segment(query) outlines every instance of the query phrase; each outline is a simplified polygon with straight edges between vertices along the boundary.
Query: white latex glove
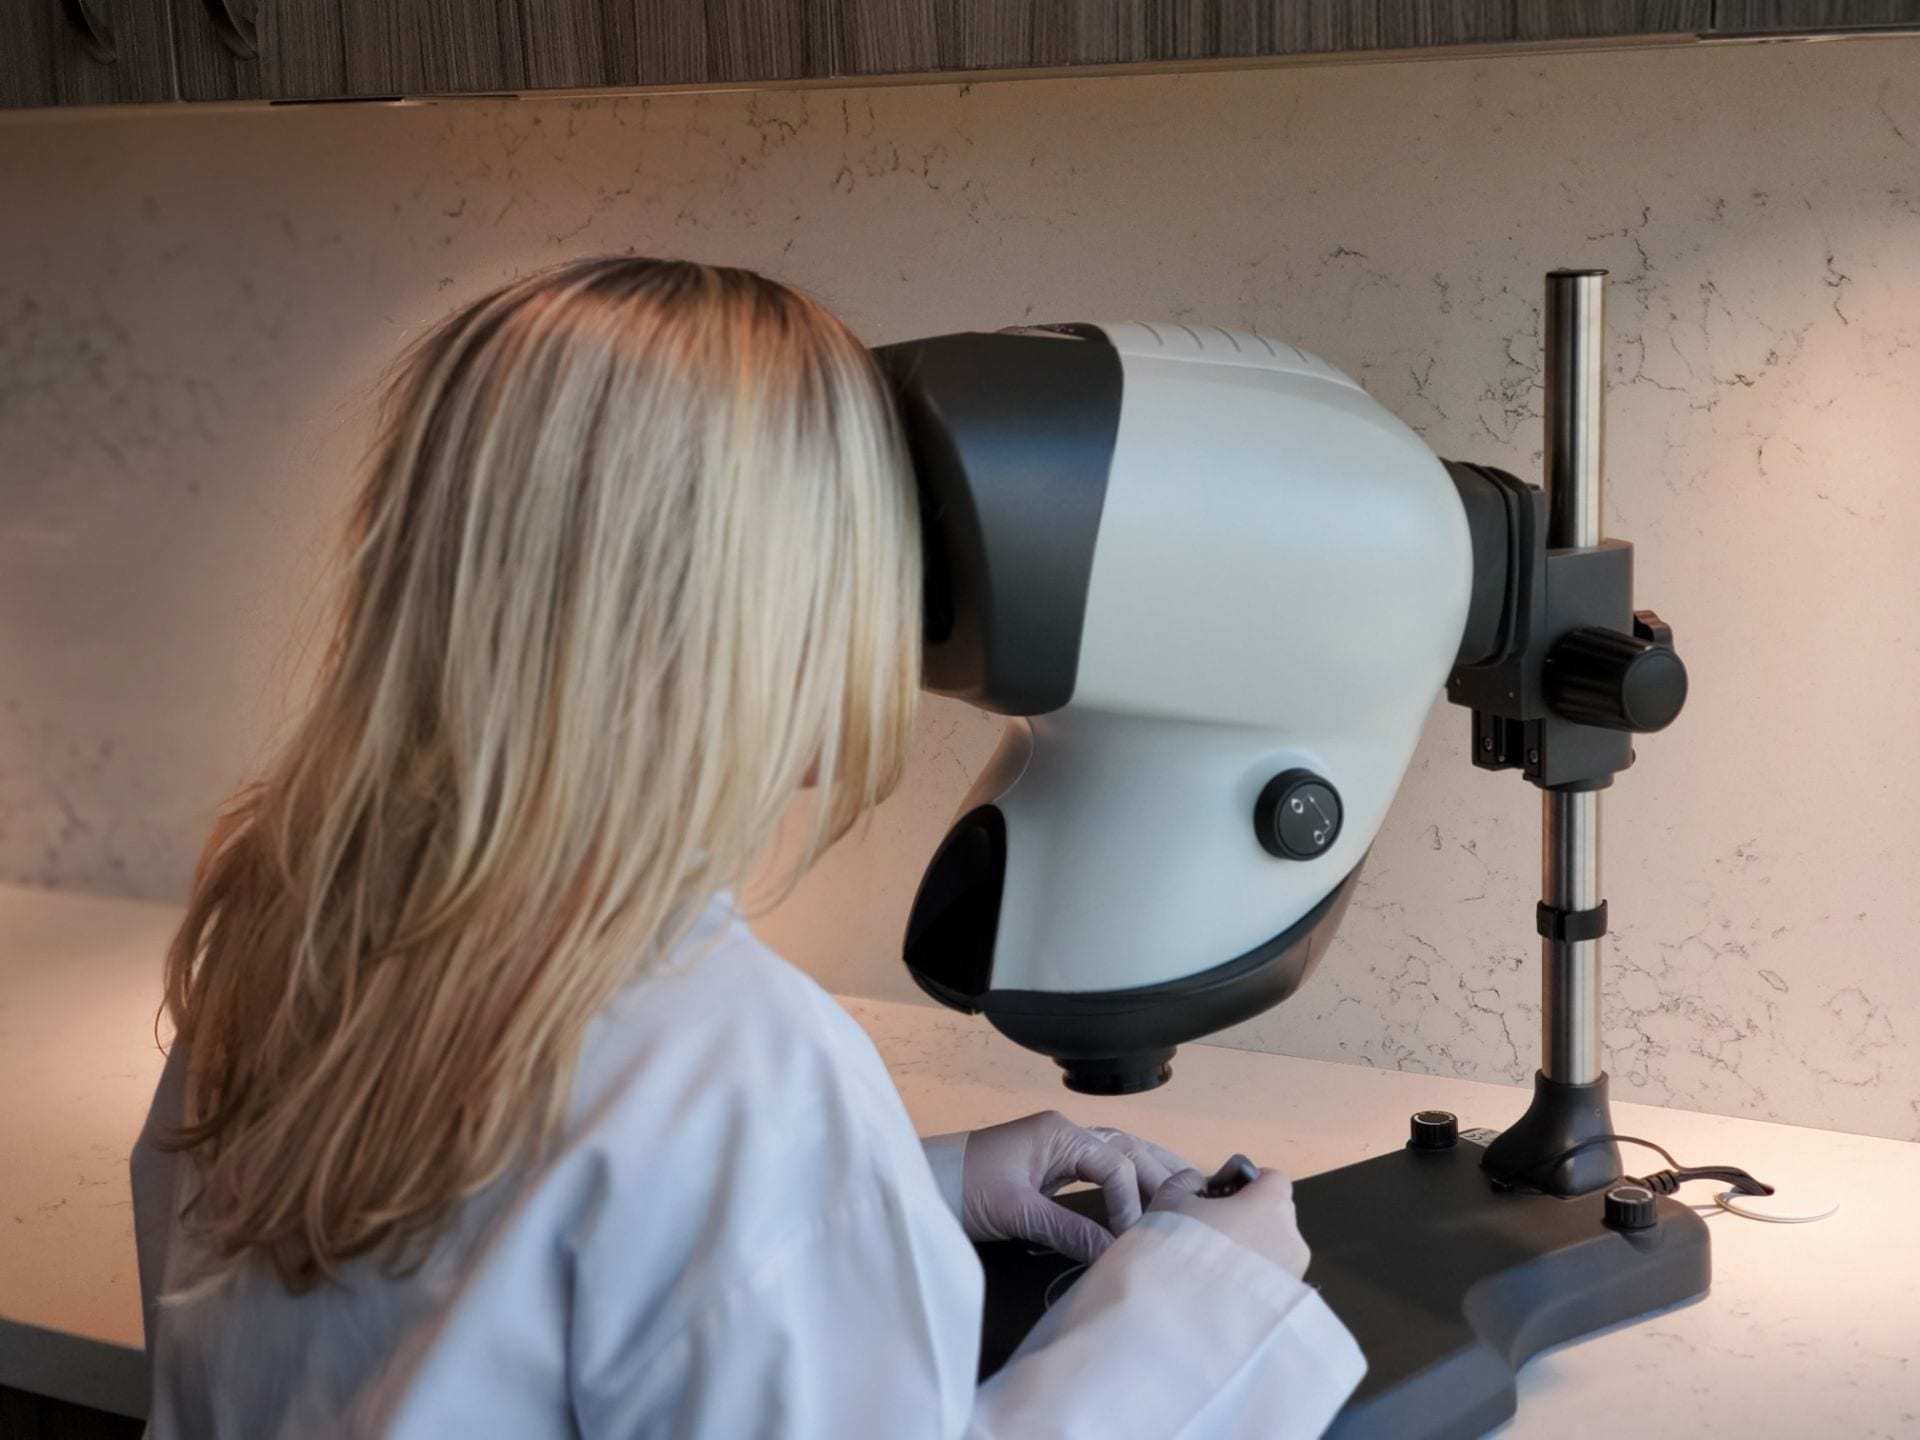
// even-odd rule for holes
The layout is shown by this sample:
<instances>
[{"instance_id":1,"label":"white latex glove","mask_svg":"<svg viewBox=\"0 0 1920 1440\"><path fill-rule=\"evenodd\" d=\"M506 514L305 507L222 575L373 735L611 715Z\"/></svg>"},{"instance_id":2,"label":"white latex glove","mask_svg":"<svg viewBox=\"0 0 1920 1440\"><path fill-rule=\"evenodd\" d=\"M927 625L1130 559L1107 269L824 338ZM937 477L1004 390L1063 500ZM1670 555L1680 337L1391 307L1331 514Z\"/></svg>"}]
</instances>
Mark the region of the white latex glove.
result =
<instances>
[{"instance_id":1,"label":"white latex glove","mask_svg":"<svg viewBox=\"0 0 1920 1440\"><path fill-rule=\"evenodd\" d=\"M1051 1111L967 1134L962 1155L959 1217L968 1237L976 1241L1018 1239L1045 1245L1084 1263L1092 1261L1141 1217L1143 1203L1152 1201L1173 1174L1188 1168L1177 1155L1125 1132L1106 1128L1086 1129ZM1103 1190L1109 1218L1108 1229L1054 1202L1052 1193L1075 1180L1097 1184Z\"/></svg>"},{"instance_id":2,"label":"white latex glove","mask_svg":"<svg viewBox=\"0 0 1920 1440\"><path fill-rule=\"evenodd\" d=\"M1171 1177L1152 1200L1152 1209L1192 1217L1272 1261L1297 1279L1303 1279L1310 1261L1310 1251L1298 1228L1291 1180L1280 1172L1262 1168L1258 1177L1231 1195L1211 1199L1200 1194L1207 1178L1196 1170L1185 1170Z\"/></svg>"}]
</instances>

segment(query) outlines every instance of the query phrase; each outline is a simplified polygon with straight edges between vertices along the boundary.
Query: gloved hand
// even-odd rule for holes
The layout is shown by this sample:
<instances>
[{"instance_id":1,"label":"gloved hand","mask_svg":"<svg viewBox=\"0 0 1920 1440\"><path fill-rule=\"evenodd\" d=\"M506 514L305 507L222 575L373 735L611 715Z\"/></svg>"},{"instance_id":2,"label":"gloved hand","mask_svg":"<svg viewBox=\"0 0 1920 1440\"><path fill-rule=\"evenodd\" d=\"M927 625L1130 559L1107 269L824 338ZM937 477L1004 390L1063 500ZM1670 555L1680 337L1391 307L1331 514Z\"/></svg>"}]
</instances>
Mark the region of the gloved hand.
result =
<instances>
[{"instance_id":1,"label":"gloved hand","mask_svg":"<svg viewBox=\"0 0 1920 1440\"><path fill-rule=\"evenodd\" d=\"M1142 1204L1154 1198L1173 1174L1188 1168L1177 1155L1125 1132L1106 1128L1084 1129L1051 1110L967 1134L962 1157L959 1218L969 1238L979 1240L1021 1239L1044 1245L1085 1263L1093 1260L1142 1215ZM1053 1201L1052 1193L1075 1180L1098 1184L1104 1193L1110 1223L1107 1229Z\"/></svg>"},{"instance_id":2,"label":"gloved hand","mask_svg":"<svg viewBox=\"0 0 1920 1440\"><path fill-rule=\"evenodd\" d=\"M1296 1279L1303 1279L1310 1261L1310 1251L1297 1226L1291 1179L1278 1171L1263 1168L1257 1178L1230 1195L1211 1199L1199 1194L1207 1179L1198 1170L1185 1170L1169 1178L1154 1197L1151 1209L1192 1217L1279 1265Z\"/></svg>"}]
</instances>

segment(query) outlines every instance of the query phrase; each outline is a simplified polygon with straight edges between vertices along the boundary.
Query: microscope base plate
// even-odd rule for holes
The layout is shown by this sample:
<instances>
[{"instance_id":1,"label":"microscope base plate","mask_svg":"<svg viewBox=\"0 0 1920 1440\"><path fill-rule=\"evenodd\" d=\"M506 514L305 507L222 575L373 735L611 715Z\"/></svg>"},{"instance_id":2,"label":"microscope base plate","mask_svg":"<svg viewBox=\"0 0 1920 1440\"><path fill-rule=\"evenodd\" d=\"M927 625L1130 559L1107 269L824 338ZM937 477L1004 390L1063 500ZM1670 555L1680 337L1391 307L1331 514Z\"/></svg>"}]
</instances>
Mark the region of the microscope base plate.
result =
<instances>
[{"instance_id":1,"label":"microscope base plate","mask_svg":"<svg viewBox=\"0 0 1920 1440\"><path fill-rule=\"evenodd\" d=\"M1684 1204L1662 1196L1652 1228L1626 1233L1604 1224L1602 1193L1569 1198L1494 1189L1480 1165L1483 1147L1464 1138L1448 1150L1398 1150L1297 1182L1295 1193L1302 1231L1314 1254L1308 1278L1353 1333L1368 1361L1368 1373L1328 1433L1337 1440L1450 1440L1481 1435L1516 1412L1516 1374L1528 1359L1548 1348L1701 1296L1709 1287L1709 1236L1703 1219ZM1000 1367L1049 1303L1064 1292L1073 1263L1060 1256L1005 1242L979 1246L988 1279L981 1377ZM1101 1214L1096 1190L1060 1197L1083 1213Z\"/></svg>"}]
</instances>

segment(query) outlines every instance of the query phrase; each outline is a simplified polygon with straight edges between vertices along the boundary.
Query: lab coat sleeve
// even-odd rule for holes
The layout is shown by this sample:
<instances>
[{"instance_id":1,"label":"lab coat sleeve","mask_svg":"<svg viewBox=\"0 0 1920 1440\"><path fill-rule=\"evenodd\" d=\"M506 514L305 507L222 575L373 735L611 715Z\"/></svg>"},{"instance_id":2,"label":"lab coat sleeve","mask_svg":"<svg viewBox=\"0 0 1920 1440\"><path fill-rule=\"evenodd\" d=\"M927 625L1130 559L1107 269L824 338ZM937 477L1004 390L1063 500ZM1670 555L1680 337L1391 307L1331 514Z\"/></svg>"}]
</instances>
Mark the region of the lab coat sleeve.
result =
<instances>
[{"instance_id":1,"label":"lab coat sleeve","mask_svg":"<svg viewBox=\"0 0 1920 1440\"><path fill-rule=\"evenodd\" d=\"M936 1185L951 1214L958 1220L962 1210L964 1153L969 1133L965 1131L923 1138L921 1145Z\"/></svg>"},{"instance_id":2,"label":"lab coat sleeve","mask_svg":"<svg viewBox=\"0 0 1920 1440\"><path fill-rule=\"evenodd\" d=\"M870 1435L909 1440L1209 1440L1255 1434L1289 1440L1320 1435L1365 1370L1357 1346L1315 1293L1272 1264L1188 1217L1154 1214L1120 1240L1050 1313L992 1382L975 1389L982 1279L972 1251L945 1214L923 1211L900 1193L877 1187L837 1209L812 1217L710 1300L692 1321L616 1389L602 1391L575 1410L583 1436L672 1436L679 1440L825 1440Z\"/></svg>"},{"instance_id":3,"label":"lab coat sleeve","mask_svg":"<svg viewBox=\"0 0 1920 1440\"><path fill-rule=\"evenodd\" d=\"M1041 1321L1009 1362L979 1392L967 1440L1006 1440L1041 1435L1067 1440L1199 1440L1257 1434L1282 1440L1320 1436L1364 1375L1366 1366L1357 1344L1317 1292L1269 1261L1191 1217L1154 1212L1118 1240Z\"/></svg>"},{"instance_id":4,"label":"lab coat sleeve","mask_svg":"<svg viewBox=\"0 0 1920 1440\"><path fill-rule=\"evenodd\" d=\"M891 1440L947 1440L964 1435L974 1400L982 1281L973 1251L924 1186L910 1197L877 1186L805 1221L710 1297L697 1314L634 1373L576 1397L576 1420L582 1437L672 1437L676 1440L839 1440L843 1437L884 1436Z\"/></svg>"}]
</instances>

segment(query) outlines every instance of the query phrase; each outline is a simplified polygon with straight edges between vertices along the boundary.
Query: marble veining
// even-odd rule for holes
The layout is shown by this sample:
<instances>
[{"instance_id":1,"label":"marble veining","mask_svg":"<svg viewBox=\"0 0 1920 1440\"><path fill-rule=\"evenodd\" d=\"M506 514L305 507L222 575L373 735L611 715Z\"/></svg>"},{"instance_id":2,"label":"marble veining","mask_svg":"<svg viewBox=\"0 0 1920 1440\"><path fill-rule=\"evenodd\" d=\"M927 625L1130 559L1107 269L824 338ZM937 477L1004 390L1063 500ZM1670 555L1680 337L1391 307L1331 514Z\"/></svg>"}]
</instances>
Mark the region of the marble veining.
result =
<instances>
[{"instance_id":1,"label":"marble veining","mask_svg":"<svg viewBox=\"0 0 1920 1440\"><path fill-rule=\"evenodd\" d=\"M1540 272L1560 263L1611 268L1608 527L1637 542L1641 595L1674 622L1695 678L1690 710L1607 795L1608 1061L1623 1097L1906 1138L1920 1137L1920 973L1908 958L1920 911L1910 876L1920 810L1920 575L1912 545L1920 523L1920 41L1878 41L902 88L8 120L0 132L0 546L0 879L177 899L215 804L265 752L303 688L334 541L381 365L450 305L520 271L595 250L669 252L761 267L812 288L872 340L1045 318L1170 317L1252 328L1296 342L1350 371L1443 454L1538 473ZM1234 1045L1486 1080L1524 1078L1537 1057L1537 799L1519 781L1471 770L1463 714L1438 706L1336 949L1301 996L1225 1038ZM763 930L838 991L906 998L896 939L919 869L995 735L984 717L934 702L904 792L763 921Z\"/></svg>"}]
</instances>

